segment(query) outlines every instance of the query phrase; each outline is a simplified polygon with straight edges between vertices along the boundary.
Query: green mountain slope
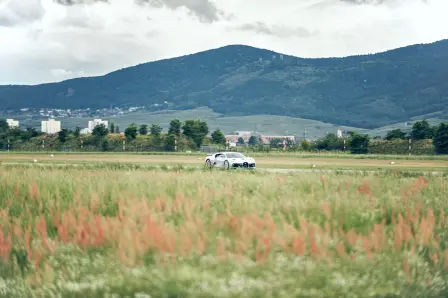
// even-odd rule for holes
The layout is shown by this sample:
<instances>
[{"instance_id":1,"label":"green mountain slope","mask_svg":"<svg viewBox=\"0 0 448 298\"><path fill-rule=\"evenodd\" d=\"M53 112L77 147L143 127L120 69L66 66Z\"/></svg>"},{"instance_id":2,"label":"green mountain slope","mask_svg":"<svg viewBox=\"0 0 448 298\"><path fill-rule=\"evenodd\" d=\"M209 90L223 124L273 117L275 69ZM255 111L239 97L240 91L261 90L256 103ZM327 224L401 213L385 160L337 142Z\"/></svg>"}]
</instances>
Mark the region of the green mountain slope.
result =
<instances>
[{"instance_id":1,"label":"green mountain slope","mask_svg":"<svg viewBox=\"0 0 448 298\"><path fill-rule=\"evenodd\" d=\"M100 77L79 78L56 83L28 86L0 86L0 109L12 109L28 107L41 108L98 108L125 105L148 105L158 104L168 109L183 110L206 106L221 114L234 116L268 114L304 118L362 128L372 128L407 120L416 116L438 112L440 117L446 117L448 113L448 39L430 44L410 46L381 53L340 58L304 59L246 46L233 45L176 58L147 63L119 70Z\"/></svg>"}]
</instances>

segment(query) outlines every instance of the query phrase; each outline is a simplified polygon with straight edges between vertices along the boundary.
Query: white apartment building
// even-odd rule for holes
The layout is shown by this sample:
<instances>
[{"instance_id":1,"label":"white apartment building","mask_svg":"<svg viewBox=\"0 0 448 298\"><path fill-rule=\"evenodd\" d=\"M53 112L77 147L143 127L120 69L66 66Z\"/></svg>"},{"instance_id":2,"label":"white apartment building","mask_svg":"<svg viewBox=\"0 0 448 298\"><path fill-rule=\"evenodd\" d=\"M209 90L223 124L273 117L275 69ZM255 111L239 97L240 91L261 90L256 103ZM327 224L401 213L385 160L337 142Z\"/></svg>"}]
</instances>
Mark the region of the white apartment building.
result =
<instances>
[{"instance_id":1,"label":"white apartment building","mask_svg":"<svg viewBox=\"0 0 448 298\"><path fill-rule=\"evenodd\" d=\"M44 133L50 134L54 134L60 132L61 130L61 121L58 121L53 119L49 119L46 121L42 121L41 130Z\"/></svg>"},{"instance_id":2,"label":"white apartment building","mask_svg":"<svg viewBox=\"0 0 448 298\"><path fill-rule=\"evenodd\" d=\"M6 120L10 128L18 128L19 126L19 121L12 119L8 119Z\"/></svg>"},{"instance_id":3,"label":"white apartment building","mask_svg":"<svg viewBox=\"0 0 448 298\"><path fill-rule=\"evenodd\" d=\"M107 129L108 127L108 122L107 120L97 119L92 120L88 122L88 132L91 133L93 132L93 130L97 125L104 124Z\"/></svg>"}]
</instances>

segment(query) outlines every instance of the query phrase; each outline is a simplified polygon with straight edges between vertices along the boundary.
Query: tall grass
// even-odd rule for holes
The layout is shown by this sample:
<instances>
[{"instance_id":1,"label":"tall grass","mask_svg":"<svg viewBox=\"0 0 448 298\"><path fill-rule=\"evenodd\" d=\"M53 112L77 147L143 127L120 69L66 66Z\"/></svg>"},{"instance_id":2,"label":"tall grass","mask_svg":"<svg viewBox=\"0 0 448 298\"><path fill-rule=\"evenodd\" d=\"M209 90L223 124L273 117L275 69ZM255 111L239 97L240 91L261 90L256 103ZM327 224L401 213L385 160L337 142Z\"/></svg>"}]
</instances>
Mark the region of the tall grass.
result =
<instances>
[{"instance_id":1,"label":"tall grass","mask_svg":"<svg viewBox=\"0 0 448 298\"><path fill-rule=\"evenodd\" d=\"M369 176L353 176L341 174L275 174L251 172L195 171L132 170L32 168L10 168L0 171L0 297L288 297L446 297L448 293L448 179L439 177L404 177L397 173Z\"/></svg>"}]
</instances>

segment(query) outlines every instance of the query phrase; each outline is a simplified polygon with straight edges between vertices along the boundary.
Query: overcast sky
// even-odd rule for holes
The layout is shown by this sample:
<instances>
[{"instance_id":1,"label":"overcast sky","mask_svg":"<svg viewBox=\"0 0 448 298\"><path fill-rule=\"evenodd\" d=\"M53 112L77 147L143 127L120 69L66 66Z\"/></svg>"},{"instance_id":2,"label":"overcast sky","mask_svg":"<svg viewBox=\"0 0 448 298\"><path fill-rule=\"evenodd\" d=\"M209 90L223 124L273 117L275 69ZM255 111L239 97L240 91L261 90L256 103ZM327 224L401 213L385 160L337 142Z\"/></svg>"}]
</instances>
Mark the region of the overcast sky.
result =
<instances>
[{"instance_id":1,"label":"overcast sky","mask_svg":"<svg viewBox=\"0 0 448 298\"><path fill-rule=\"evenodd\" d=\"M192 53L231 44L244 44L302 57L326 57L378 52L411 44L432 42L448 37L448 19L446 15L448 8L448 0L136 0L0 0L0 84L35 84L62 80L73 77L99 75L140 63Z\"/></svg>"}]
</instances>

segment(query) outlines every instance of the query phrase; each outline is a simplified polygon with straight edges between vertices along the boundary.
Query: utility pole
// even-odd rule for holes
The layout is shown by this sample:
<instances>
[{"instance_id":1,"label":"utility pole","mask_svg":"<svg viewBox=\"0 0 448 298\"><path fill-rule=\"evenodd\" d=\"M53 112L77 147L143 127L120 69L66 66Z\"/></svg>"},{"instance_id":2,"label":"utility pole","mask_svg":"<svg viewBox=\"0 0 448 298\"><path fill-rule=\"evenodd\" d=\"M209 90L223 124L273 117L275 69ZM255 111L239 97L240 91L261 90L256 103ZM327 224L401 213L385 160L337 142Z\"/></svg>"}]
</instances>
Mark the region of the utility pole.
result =
<instances>
[{"instance_id":1,"label":"utility pole","mask_svg":"<svg viewBox=\"0 0 448 298\"><path fill-rule=\"evenodd\" d=\"M123 140L123 151L127 150L126 149L126 142L127 141Z\"/></svg>"},{"instance_id":2,"label":"utility pole","mask_svg":"<svg viewBox=\"0 0 448 298\"><path fill-rule=\"evenodd\" d=\"M10 140L8 137L8 145L7 143L8 148L8 152L10 152Z\"/></svg>"},{"instance_id":3,"label":"utility pole","mask_svg":"<svg viewBox=\"0 0 448 298\"><path fill-rule=\"evenodd\" d=\"M411 146L412 140L410 137L409 142L409 156L411 156Z\"/></svg>"},{"instance_id":4,"label":"utility pole","mask_svg":"<svg viewBox=\"0 0 448 298\"><path fill-rule=\"evenodd\" d=\"M229 141L227 137L226 139L226 151L230 150L229 149Z\"/></svg>"},{"instance_id":5,"label":"utility pole","mask_svg":"<svg viewBox=\"0 0 448 298\"><path fill-rule=\"evenodd\" d=\"M174 138L174 152L177 152L177 139L175 135Z\"/></svg>"}]
</instances>

